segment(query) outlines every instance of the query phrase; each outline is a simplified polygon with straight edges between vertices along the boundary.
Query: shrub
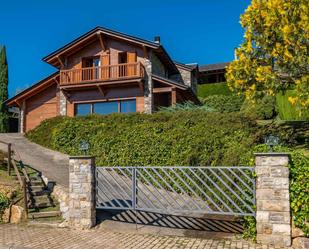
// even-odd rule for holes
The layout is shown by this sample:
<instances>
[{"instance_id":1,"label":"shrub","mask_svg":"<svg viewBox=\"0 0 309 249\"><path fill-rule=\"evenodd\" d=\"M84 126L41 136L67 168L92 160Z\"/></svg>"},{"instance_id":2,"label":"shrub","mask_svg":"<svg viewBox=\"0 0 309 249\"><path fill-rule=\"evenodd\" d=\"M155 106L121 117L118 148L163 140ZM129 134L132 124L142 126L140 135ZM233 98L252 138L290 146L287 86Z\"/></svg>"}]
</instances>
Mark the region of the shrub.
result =
<instances>
[{"instance_id":1,"label":"shrub","mask_svg":"<svg viewBox=\"0 0 309 249\"><path fill-rule=\"evenodd\" d=\"M199 84L197 93L198 97L203 98L213 95L231 95L232 93L225 82L221 83L217 83L203 84Z\"/></svg>"},{"instance_id":2,"label":"shrub","mask_svg":"<svg viewBox=\"0 0 309 249\"><path fill-rule=\"evenodd\" d=\"M265 120L274 118L277 114L276 107L276 101L275 97L267 96L266 96L262 98L264 99L258 100L254 103L247 101L244 102L242 107L241 108L241 112L242 112L246 115L250 116L255 119L260 119Z\"/></svg>"},{"instance_id":3,"label":"shrub","mask_svg":"<svg viewBox=\"0 0 309 249\"><path fill-rule=\"evenodd\" d=\"M203 99L203 104L208 107L213 109L218 112L239 112L243 102L243 98L238 96L232 95L228 96L222 95L211 95L213 96L209 96Z\"/></svg>"},{"instance_id":4,"label":"shrub","mask_svg":"<svg viewBox=\"0 0 309 249\"><path fill-rule=\"evenodd\" d=\"M9 202L10 203L8 198L4 194L0 192L0 222L2 221L2 217L4 210L9 206Z\"/></svg>"},{"instance_id":5,"label":"shrub","mask_svg":"<svg viewBox=\"0 0 309 249\"><path fill-rule=\"evenodd\" d=\"M90 144L90 153L96 156L98 165L107 166L112 165L116 166L145 165L234 165L239 162L239 156L256 142L257 127L255 122L239 114L228 114L212 113L202 110L193 110L189 111L167 112L158 112L152 115L142 114L115 114L103 116L74 117L76 118L60 117L45 121L39 126L27 134L29 139L44 146L69 154L79 154L79 142L85 138Z\"/></svg>"},{"instance_id":6,"label":"shrub","mask_svg":"<svg viewBox=\"0 0 309 249\"><path fill-rule=\"evenodd\" d=\"M179 104L174 105L176 106L165 107L161 107L159 110L159 111L164 112L173 112L180 111L197 110L204 110L210 112L216 111L214 109L209 107L205 105L195 105L194 103L190 102L185 102L187 103Z\"/></svg>"}]
</instances>

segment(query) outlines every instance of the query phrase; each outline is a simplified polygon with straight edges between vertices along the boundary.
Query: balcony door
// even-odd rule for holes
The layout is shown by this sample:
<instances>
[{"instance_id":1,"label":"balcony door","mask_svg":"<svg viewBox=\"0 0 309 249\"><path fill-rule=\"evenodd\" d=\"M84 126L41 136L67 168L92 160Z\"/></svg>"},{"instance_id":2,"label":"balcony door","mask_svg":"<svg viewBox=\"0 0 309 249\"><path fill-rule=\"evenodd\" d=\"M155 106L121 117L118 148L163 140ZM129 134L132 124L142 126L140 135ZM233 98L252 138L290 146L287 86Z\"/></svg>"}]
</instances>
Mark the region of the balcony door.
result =
<instances>
[{"instance_id":1,"label":"balcony door","mask_svg":"<svg viewBox=\"0 0 309 249\"><path fill-rule=\"evenodd\" d=\"M101 62L100 57L90 57L88 58L83 58L82 63L82 77L83 81L91 81L95 80L100 79L100 70Z\"/></svg>"},{"instance_id":2,"label":"balcony door","mask_svg":"<svg viewBox=\"0 0 309 249\"><path fill-rule=\"evenodd\" d=\"M122 65L119 66L119 77L123 77L132 76L136 75L136 67L135 63L137 60L136 52L120 52L118 55L118 63Z\"/></svg>"}]
</instances>

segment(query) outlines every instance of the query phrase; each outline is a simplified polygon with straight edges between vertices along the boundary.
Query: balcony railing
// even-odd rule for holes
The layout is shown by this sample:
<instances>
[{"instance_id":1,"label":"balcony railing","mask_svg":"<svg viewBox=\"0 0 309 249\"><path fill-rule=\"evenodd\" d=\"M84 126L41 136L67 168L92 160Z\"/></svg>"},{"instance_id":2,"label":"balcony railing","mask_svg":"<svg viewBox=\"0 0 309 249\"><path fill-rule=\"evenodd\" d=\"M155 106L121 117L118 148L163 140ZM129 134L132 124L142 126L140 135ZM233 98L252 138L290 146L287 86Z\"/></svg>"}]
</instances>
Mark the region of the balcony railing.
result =
<instances>
[{"instance_id":1,"label":"balcony railing","mask_svg":"<svg viewBox=\"0 0 309 249\"><path fill-rule=\"evenodd\" d=\"M113 65L104 66L96 67L90 67L78 69L60 70L60 84L62 85L82 83L95 82L115 80L124 79L136 78L140 77L144 77L144 66L139 62L134 63L128 63Z\"/></svg>"}]
</instances>

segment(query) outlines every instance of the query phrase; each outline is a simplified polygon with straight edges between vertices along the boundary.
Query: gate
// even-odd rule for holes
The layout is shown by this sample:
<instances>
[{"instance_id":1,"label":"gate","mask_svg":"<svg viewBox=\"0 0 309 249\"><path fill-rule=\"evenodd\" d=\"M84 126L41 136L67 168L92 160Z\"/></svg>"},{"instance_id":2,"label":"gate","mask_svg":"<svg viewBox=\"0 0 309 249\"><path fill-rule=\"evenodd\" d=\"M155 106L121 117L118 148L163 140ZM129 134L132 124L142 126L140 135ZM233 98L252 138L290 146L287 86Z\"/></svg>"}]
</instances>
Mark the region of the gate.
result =
<instances>
[{"instance_id":1,"label":"gate","mask_svg":"<svg viewBox=\"0 0 309 249\"><path fill-rule=\"evenodd\" d=\"M181 166L177 167L145 167L96 167L96 207L100 209L123 210L133 210L153 212L176 215L175 214L189 215L192 214L219 214L243 216L254 216L255 212L253 207L255 204L255 186L254 167L185 167Z\"/></svg>"}]
</instances>

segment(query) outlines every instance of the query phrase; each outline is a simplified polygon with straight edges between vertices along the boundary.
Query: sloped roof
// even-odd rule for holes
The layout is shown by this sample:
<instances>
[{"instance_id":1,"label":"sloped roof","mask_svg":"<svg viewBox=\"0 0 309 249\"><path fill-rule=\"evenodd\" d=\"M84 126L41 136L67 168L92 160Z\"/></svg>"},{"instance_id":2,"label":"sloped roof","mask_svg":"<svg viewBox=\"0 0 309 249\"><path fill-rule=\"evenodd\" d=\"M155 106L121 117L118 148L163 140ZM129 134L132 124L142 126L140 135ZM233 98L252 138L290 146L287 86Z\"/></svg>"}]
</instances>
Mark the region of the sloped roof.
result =
<instances>
[{"instance_id":1,"label":"sloped roof","mask_svg":"<svg viewBox=\"0 0 309 249\"><path fill-rule=\"evenodd\" d=\"M62 47L51 53L43 58L43 62L44 61L54 66L59 67L57 57L70 50L88 42L93 39L98 35L96 34L101 34L120 39L125 40L132 43L147 47L155 50L168 65L173 72L177 72L177 69L174 63L162 45L158 43L126 34L99 26L95 28L80 36Z\"/></svg>"},{"instance_id":2,"label":"sloped roof","mask_svg":"<svg viewBox=\"0 0 309 249\"><path fill-rule=\"evenodd\" d=\"M196 63L194 63L186 64L174 61L175 65L178 67L192 71L193 70L197 68L198 68L198 64Z\"/></svg>"},{"instance_id":3,"label":"sloped roof","mask_svg":"<svg viewBox=\"0 0 309 249\"><path fill-rule=\"evenodd\" d=\"M203 65L199 66L199 72L204 72L216 70L222 70L226 68L229 64L229 62L225 62L227 63L221 63L211 64Z\"/></svg>"},{"instance_id":4,"label":"sloped roof","mask_svg":"<svg viewBox=\"0 0 309 249\"><path fill-rule=\"evenodd\" d=\"M43 60L47 62L48 60L56 55L60 54L67 49L73 46L82 41L90 36L95 35L99 32L112 36L117 37L119 37L130 40L130 41L142 44L148 46L152 48L157 48L161 45L155 42L143 39L133 36L129 35L116 31L98 26L84 34L75 39L67 44L48 55L43 58Z\"/></svg>"},{"instance_id":5,"label":"sloped roof","mask_svg":"<svg viewBox=\"0 0 309 249\"><path fill-rule=\"evenodd\" d=\"M31 93L36 93L34 92L40 91L44 89L52 84L56 84L57 83L52 80L55 79L58 75L59 77L59 71L56 72L50 75L36 83L22 91L13 97L5 101L5 104L9 106L13 106L19 103L18 102L18 101L25 98L26 97L31 96Z\"/></svg>"}]
</instances>

